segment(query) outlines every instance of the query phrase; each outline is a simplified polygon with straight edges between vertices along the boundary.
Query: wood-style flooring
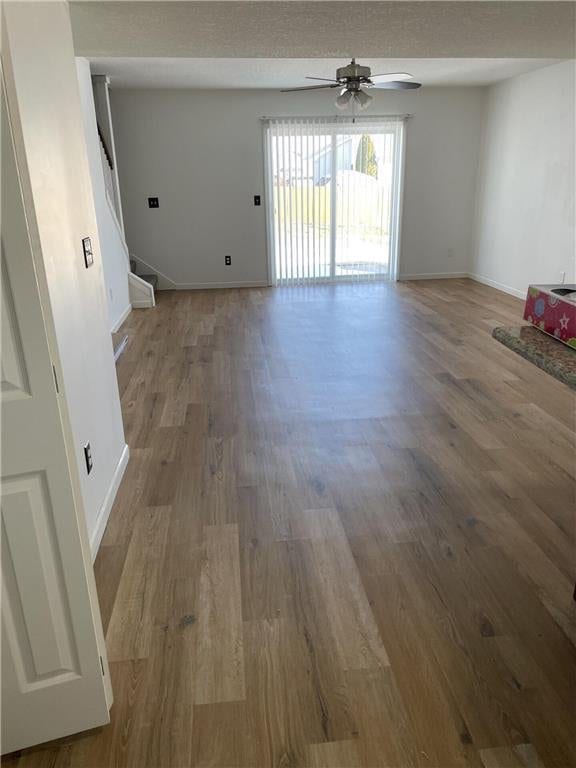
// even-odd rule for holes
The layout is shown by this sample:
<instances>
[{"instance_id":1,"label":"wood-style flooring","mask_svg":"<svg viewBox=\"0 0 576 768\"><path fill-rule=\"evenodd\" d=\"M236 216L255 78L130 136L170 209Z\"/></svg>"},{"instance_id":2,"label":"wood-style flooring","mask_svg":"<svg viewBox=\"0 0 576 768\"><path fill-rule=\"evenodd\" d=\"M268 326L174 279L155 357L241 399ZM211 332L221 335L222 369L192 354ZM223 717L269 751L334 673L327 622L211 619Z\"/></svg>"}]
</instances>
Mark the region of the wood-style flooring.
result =
<instances>
[{"instance_id":1,"label":"wood-style flooring","mask_svg":"<svg viewBox=\"0 0 576 768\"><path fill-rule=\"evenodd\" d=\"M565 768L576 765L575 683L574 400L569 390L489 337L493 326L519 324L522 302L465 279L391 285L381 284L159 293L156 309L134 311L124 326L130 342L117 367L130 461L95 564L115 697L111 726L23 753L10 764L25 767L77 768L117 766L179 768L183 766L352 768L379 767Z\"/></svg>"}]
</instances>

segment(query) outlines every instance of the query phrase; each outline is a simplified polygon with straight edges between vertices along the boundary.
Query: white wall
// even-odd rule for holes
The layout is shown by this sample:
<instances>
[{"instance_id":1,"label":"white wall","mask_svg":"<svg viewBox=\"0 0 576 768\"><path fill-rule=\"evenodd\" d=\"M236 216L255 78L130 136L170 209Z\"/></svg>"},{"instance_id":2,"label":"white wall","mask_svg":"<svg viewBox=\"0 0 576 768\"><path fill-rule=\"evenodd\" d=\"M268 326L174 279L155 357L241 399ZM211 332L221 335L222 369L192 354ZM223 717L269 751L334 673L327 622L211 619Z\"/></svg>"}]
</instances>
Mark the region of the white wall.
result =
<instances>
[{"instance_id":1,"label":"white wall","mask_svg":"<svg viewBox=\"0 0 576 768\"><path fill-rule=\"evenodd\" d=\"M128 257L122 231L106 192L100 150L100 142L97 129L93 92L89 62L85 59L77 59L76 63L80 93L83 120L99 235L103 270L106 289L108 316L108 328L114 330L130 310L130 304L128 286L128 274L129 268Z\"/></svg>"},{"instance_id":2,"label":"white wall","mask_svg":"<svg viewBox=\"0 0 576 768\"><path fill-rule=\"evenodd\" d=\"M576 282L575 215L574 183L575 175L575 132L574 128L575 62L564 62L504 81L489 88L486 93L479 170L475 238L471 267L472 275L495 286L520 296L525 295L528 284L559 282L561 272L566 272L566 282Z\"/></svg>"},{"instance_id":3,"label":"white wall","mask_svg":"<svg viewBox=\"0 0 576 768\"><path fill-rule=\"evenodd\" d=\"M265 283L267 279L266 258L265 206L253 207L253 194L264 194L262 131L260 115L334 115L333 93L282 94L276 91L114 90L112 82L111 99L126 235L130 251L170 279L162 287ZM467 273L470 257L479 130L483 88L428 88L416 93L375 93L371 114L413 113L407 125L406 169L400 273L404 275ZM147 196L159 196L160 209L148 209ZM224 267L224 254L232 254L232 266Z\"/></svg>"},{"instance_id":4,"label":"white wall","mask_svg":"<svg viewBox=\"0 0 576 768\"><path fill-rule=\"evenodd\" d=\"M13 24L10 30L11 55L15 90L17 94L19 131L16 137L20 166L28 170L23 182L35 247L42 256L56 336L57 353L62 379L60 383L66 399L89 534L93 544L101 532L128 455L125 443L108 317L99 241L67 4L37 2L35 10L22 15L20 24ZM81 240L88 235L92 240L95 262L91 268L85 269ZM88 476L84 464L83 445L91 443L94 467Z\"/></svg>"}]
</instances>

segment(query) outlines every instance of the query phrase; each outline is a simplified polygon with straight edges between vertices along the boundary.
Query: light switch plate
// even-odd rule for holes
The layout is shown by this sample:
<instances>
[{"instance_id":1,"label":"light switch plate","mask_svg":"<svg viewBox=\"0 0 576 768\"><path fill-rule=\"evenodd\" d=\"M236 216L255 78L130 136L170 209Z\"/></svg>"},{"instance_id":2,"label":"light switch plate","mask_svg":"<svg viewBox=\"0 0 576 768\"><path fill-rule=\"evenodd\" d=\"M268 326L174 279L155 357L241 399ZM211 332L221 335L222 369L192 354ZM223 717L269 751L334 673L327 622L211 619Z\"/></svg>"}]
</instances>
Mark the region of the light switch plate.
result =
<instances>
[{"instance_id":1,"label":"light switch plate","mask_svg":"<svg viewBox=\"0 0 576 768\"><path fill-rule=\"evenodd\" d=\"M86 268L88 268L93 265L94 261L94 257L91 244L91 237L83 238L82 243L84 259Z\"/></svg>"},{"instance_id":2,"label":"light switch plate","mask_svg":"<svg viewBox=\"0 0 576 768\"><path fill-rule=\"evenodd\" d=\"M90 443L87 443L84 447L84 455L86 467L87 474L91 473L93 466L93 462Z\"/></svg>"}]
</instances>

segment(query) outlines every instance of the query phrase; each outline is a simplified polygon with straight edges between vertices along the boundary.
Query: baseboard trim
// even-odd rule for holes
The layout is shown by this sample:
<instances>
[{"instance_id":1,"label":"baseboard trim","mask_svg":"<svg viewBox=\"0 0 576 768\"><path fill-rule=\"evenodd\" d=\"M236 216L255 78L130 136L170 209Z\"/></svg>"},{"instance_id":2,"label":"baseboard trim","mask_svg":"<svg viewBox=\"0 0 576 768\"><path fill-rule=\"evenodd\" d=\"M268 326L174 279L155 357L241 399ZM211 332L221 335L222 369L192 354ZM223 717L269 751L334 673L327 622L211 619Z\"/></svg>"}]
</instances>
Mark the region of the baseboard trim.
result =
<instances>
[{"instance_id":1,"label":"baseboard trim","mask_svg":"<svg viewBox=\"0 0 576 768\"><path fill-rule=\"evenodd\" d=\"M130 254L130 258L136 261L137 266L144 267L148 272L156 274L158 278L158 285L156 290L169 290L177 288L177 284L155 266L145 261L134 254ZM162 283L167 283L167 286L163 286Z\"/></svg>"},{"instance_id":2,"label":"baseboard trim","mask_svg":"<svg viewBox=\"0 0 576 768\"><path fill-rule=\"evenodd\" d=\"M467 277L477 282L488 286L523 300L526 296L526 291L522 291L477 274L469 273Z\"/></svg>"},{"instance_id":3,"label":"baseboard trim","mask_svg":"<svg viewBox=\"0 0 576 768\"><path fill-rule=\"evenodd\" d=\"M145 261L132 253L131 258L135 260L138 265L151 272L155 273L158 277L158 285L155 291L176 290L196 290L226 288L245 288L268 287L270 284L268 280L247 281L214 281L206 282L178 283L174 281L152 264ZM138 307L135 302L132 307Z\"/></svg>"},{"instance_id":4,"label":"baseboard trim","mask_svg":"<svg viewBox=\"0 0 576 768\"><path fill-rule=\"evenodd\" d=\"M397 280L402 281L448 279L467 278L518 298L524 299L527 292L519 290L477 274L464 272L456 273L429 273L400 275Z\"/></svg>"},{"instance_id":5,"label":"baseboard trim","mask_svg":"<svg viewBox=\"0 0 576 768\"><path fill-rule=\"evenodd\" d=\"M90 537L90 547L93 561L95 560L108 520L117 492L125 472L129 459L129 446L125 445L108 490L103 503L98 514L95 528Z\"/></svg>"},{"instance_id":6,"label":"baseboard trim","mask_svg":"<svg viewBox=\"0 0 576 768\"><path fill-rule=\"evenodd\" d=\"M447 279L462 279L467 278L496 289L521 299L525 297L525 292L511 287L477 274L465 272L447 272L443 273L426 273L402 274L398 276L398 281L436 280ZM191 283L176 283L172 282L169 288L158 287L156 291L173 290L196 290L226 288L246 288L267 287L271 284L266 280L261 281L243 281ZM131 308L141 308L150 307L148 303L140 301L134 301ZM116 326L120 327L125 317Z\"/></svg>"},{"instance_id":7,"label":"baseboard trim","mask_svg":"<svg viewBox=\"0 0 576 768\"><path fill-rule=\"evenodd\" d=\"M114 350L114 359L116 363L122 354L127 346L128 340L128 335L124 333L122 340Z\"/></svg>"},{"instance_id":8,"label":"baseboard trim","mask_svg":"<svg viewBox=\"0 0 576 768\"><path fill-rule=\"evenodd\" d=\"M242 281L220 282L192 283L173 283L171 288L163 288L159 287L157 291L170 290L198 290L207 289L230 288L245 288L266 287L270 286L267 280L261 281Z\"/></svg>"},{"instance_id":9,"label":"baseboard trim","mask_svg":"<svg viewBox=\"0 0 576 768\"><path fill-rule=\"evenodd\" d=\"M116 323L111 327L111 333L116 333L129 315L132 309L132 305L128 303L128 306L123 311L120 316Z\"/></svg>"},{"instance_id":10,"label":"baseboard trim","mask_svg":"<svg viewBox=\"0 0 576 768\"><path fill-rule=\"evenodd\" d=\"M454 272L452 273L430 273L408 274L402 274L398 276L398 281L424 280L445 279L452 279L465 278L469 277L469 274L465 272Z\"/></svg>"}]
</instances>

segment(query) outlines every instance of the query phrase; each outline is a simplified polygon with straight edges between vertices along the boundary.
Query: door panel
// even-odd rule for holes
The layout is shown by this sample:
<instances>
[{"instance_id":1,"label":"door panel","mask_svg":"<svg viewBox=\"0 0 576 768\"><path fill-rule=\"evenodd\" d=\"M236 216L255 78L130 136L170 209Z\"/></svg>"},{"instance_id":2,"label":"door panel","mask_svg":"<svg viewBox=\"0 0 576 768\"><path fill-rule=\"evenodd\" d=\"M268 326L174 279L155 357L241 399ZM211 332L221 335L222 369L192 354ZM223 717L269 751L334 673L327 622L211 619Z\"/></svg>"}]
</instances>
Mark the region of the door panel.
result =
<instances>
[{"instance_id":1,"label":"door panel","mask_svg":"<svg viewBox=\"0 0 576 768\"><path fill-rule=\"evenodd\" d=\"M336 225L334 278L386 279L390 277L391 256L390 247L394 157L395 152L394 133L374 133L368 129L364 134L341 134L337 150L336 197Z\"/></svg>"},{"instance_id":2,"label":"door panel","mask_svg":"<svg viewBox=\"0 0 576 768\"><path fill-rule=\"evenodd\" d=\"M21 338L14 308L14 301L5 262L4 252L2 247L1 262L2 297L1 318L2 327L1 332L2 356L0 394L2 401L17 398L25 397L30 395L27 373L23 356Z\"/></svg>"},{"instance_id":3,"label":"door panel","mask_svg":"<svg viewBox=\"0 0 576 768\"><path fill-rule=\"evenodd\" d=\"M47 486L45 473L38 472L12 477L3 481L2 498L2 559L5 564L3 604L8 641L22 690L31 691L35 687L41 687L61 676L78 675L78 660L70 618L70 608L65 588L54 526L54 512Z\"/></svg>"},{"instance_id":4,"label":"door panel","mask_svg":"<svg viewBox=\"0 0 576 768\"><path fill-rule=\"evenodd\" d=\"M0 392L2 411L2 478L1 501L2 549L2 754L109 722L107 667L98 645L100 619L97 605L91 598L89 583L91 565L82 515L84 510L75 495L60 409L66 406L57 393L42 304L24 206L3 82L1 90L1 157L3 178L1 252L2 298L2 370Z\"/></svg>"},{"instance_id":5,"label":"door panel","mask_svg":"<svg viewBox=\"0 0 576 768\"><path fill-rule=\"evenodd\" d=\"M355 280L396 279L403 154L403 119L381 118L365 121L306 118L270 119L266 137L266 152L269 244L272 254L269 264L273 283L279 284Z\"/></svg>"},{"instance_id":6,"label":"door panel","mask_svg":"<svg viewBox=\"0 0 576 768\"><path fill-rule=\"evenodd\" d=\"M332 207L330 178L331 168L329 148L333 137L317 125L306 131L289 123L280 126L270 140L269 171L272 176L271 192L273 196L274 216L273 223L276 279L284 283L298 283L313 280L325 280L331 277L331 227Z\"/></svg>"}]
</instances>

